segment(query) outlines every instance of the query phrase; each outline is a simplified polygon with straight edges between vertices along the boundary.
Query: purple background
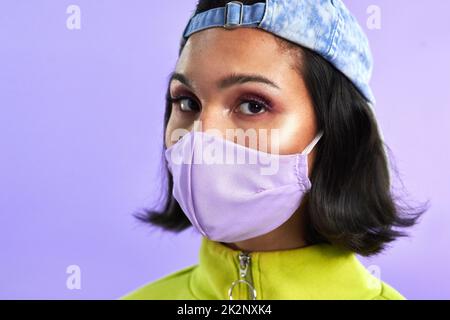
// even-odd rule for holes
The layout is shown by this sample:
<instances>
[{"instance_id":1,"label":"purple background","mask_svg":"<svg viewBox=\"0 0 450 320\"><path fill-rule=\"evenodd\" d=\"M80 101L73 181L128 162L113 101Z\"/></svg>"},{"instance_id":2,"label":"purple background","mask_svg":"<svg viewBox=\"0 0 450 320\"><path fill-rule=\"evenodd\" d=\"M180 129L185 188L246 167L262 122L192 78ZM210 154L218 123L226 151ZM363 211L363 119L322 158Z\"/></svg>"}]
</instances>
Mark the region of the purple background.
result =
<instances>
[{"instance_id":1,"label":"purple background","mask_svg":"<svg viewBox=\"0 0 450 320\"><path fill-rule=\"evenodd\" d=\"M178 235L159 232L138 223L131 213L152 203L158 194L158 179L165 87L168 74L175 66L180 35L196 1L100 0L96 1L2 0L0 6L0 298L48 299L117 298L145 283L197 262L200 237L191 229ZM450 298L450 218L449 214L450 200L450 124L450 2L445 0L412 1L404 0L346 0L347 4L366 29L374 52L375 66L372 84L377 100L377 115L388 145L392 148L404 183L412 198L421 201L430 199L431 207L419 226L412 230L413 237L398 241L385 254L362 261L366 265L375 264L381 268L381 278L410 299ZM82 30L68 30L66 9L71 3L81 6ZM73 264L81 267L81 290L66 289L66 267ZM367 30L367 6L377 4L382 10L381 30Z\"/></svg>"}]
</instances>

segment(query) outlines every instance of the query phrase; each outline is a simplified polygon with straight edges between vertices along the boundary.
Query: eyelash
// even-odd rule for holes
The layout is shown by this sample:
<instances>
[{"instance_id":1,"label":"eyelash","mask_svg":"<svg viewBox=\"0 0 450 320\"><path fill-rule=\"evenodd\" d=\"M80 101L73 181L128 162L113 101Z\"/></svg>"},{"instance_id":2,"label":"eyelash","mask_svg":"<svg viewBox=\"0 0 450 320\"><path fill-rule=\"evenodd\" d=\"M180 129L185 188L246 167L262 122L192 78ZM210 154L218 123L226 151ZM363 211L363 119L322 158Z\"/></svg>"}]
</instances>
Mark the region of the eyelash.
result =
<instances>
[{"instance_id":1,"label":"eyelash","mask_svg":"<svg viewBox=\"0 0 450 320\"><path fill-rule=\"evenodd\" d=\"M240 97L238 101L238 105L242 104L243 103L252 103L264 108L267 112L272 110L272 105L270 101L269 101L265 98L257 94L244 94L244 95ZM194 99L189 96L183 95L185 96L169 97L169 103L171 104L180 102L181 100L188 99L192 100L196 103L197 103L195 99ZM253 116L259 115L261 113L255 113ZM188 112L186 111L180 110L183 112ZM243 115L247 115L249 114L245 114Z\"/></svg>"}]
</instances>

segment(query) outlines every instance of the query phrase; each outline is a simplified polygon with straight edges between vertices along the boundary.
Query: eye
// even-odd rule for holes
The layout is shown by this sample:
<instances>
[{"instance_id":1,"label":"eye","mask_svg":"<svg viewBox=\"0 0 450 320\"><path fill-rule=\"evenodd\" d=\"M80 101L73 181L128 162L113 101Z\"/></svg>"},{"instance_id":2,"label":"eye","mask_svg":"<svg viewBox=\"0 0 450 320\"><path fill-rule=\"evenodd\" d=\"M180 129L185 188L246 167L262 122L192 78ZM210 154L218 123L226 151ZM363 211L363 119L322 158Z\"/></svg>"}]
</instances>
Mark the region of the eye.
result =
<instances>
[{"instance_id":1,"label":"eye","mask_svg":"<svg viewBox=\"0 0 450 320\"><path fill-rule=\"evenodd\" d=\"M200 109L195 101L189 97L185 97L181 96L183 97L170 98L170 102L171 104L175 103L179 104L179 107L181 111L186 112L196 112Z\"/></svg>"},{"instance_id":2,"label":"eye","mask_svg":"<svg viewBox=\"0 0 450 320\"><path fill-rule=\"evenodd\" d=\"M239 108L240 112L241 112L248 115L253 115L261 113L263 113L266 111L265 107L255 102L244 102L246 103L242 103Z\"/></svg>"},{"instance_id":3,"label":"eye","mask_svg":"<svg viewBox=\"0 0 450 320\"><path fill-rule=\"evenodd\" d=\"M240 97L238 107L235 111L243 114L252 116L264 113L271 109L269 102L262 98L257 97L253 96ZM181 96L179 97L169 98L171 104L177 103L180 111L185 112L199 112L200 108L197 102L193 99L187 96Z\"/></svg>"},{"instance_id":4,"label":"eye","mask_svg":"<svg viewBox=\"0 0 450 320\"><path fill-rule=\"evenodd\" d=\"M270 107L267 102L261 100L253 97L254 98L245 98L241 100L241 104L239 105L238 110L240 112L247 115L255 115L264 113L270 109Z\"/></svg>"}]
</instances>

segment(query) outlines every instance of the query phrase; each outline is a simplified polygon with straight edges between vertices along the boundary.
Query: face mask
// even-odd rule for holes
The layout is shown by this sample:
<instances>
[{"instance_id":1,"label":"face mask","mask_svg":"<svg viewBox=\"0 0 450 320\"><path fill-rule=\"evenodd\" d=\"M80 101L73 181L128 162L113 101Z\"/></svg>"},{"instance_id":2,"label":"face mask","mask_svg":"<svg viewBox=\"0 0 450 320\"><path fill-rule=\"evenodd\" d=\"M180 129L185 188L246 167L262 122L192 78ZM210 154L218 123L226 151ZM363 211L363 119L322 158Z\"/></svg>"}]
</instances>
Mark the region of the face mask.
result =
<instances>
[{"instance_id":1,"label":"face mask","mask_svg":"<svg viewBox=\"0 0 450 320\"><path fill-rule=\"evenodd\" d=\"M308 174L307 156L322 136L321 131L302 153L285 155L273 154L246 147L224 138L201 131L190 131L165 151L168 168L173 177L173 195L192 224L202 235L214 241L229 243L250 239L267 233L275 229L288 220L299 207L304 194L312 187Z\"/></svg>"}]
</instances>

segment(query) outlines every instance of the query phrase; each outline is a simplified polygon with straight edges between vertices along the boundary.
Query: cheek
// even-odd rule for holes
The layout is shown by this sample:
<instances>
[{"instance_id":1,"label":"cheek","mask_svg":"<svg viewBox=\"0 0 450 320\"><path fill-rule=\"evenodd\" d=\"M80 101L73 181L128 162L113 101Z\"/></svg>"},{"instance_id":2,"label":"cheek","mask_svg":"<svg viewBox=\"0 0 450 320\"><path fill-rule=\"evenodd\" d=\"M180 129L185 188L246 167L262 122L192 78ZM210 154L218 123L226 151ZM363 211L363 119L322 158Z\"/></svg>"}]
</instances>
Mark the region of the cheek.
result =
<instances>
[{"instance_id":1,"label":"cheek","mask_svg":"<svg viewBox=\"0 0 450 320\"><path fill-rule=\"evenodd\" d=\"M272 127L279 130L278 139L270 139L270 146L276 150L278 144L278 152L273 153L286 154L293 154L302 152L307 145L313 140L316 133L315 119L312 115L306 112L292 112L281 115L272 123Z\"/></svg>"},{"instance_id":2,"label":"cheek","mask_svg":"<svg viewBox=\"0 0 450 320\"><path fill-rule=\"evenodd\" d=\"M167 126L165 134L165 144L167 148L173 145L179 137L180 132L176 132L177 130L190 131L192 128L196 119L195 114L183 113L175 108L173 108Z\"/></svg>"},{"instance_id":3,"label":"cheek","mask_svg":"<svg viewBox=\"0 0 450 320\"><path fill-rule=\"evenodd\" d=\"M172 142L171 139L171 135L173 131L170 120L167 125L167 127L165 133L164 140L165 138L165 147L168 148L172 146L175 142Z\"/></svg>"},{"instance_id":4,"label":"cheek","mask_svg":"<svg viewBox=\"0 0 450 320\"><path fill-rule=\"evenodd\" d=\"M166 148L168 148L175 144L176 140L175 134L175 130L182 128L181 124L178 118L172 113L172 114L169 119L165 133L165 142Z\"/></svg>"}]
</instances>

